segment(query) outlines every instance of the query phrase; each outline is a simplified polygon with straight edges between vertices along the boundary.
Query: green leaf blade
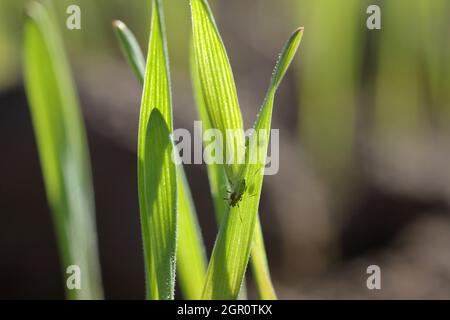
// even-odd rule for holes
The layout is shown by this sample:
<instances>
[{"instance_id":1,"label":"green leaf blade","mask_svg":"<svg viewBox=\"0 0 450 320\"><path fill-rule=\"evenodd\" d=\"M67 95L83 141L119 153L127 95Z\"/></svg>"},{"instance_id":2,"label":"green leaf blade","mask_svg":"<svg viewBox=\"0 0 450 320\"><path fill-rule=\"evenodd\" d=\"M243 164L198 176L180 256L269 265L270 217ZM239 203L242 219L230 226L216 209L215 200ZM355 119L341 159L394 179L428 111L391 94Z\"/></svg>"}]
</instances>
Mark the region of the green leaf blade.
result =
<instances>
[{"instance_id":1,"label":"green leaf blade","mask_svg":"<svg viewBox=\"0 0 450 320\"><path fill-rule=\"evenodd\" d=\"M276 67L269 89L254 127L257 132L262 132L265 136L260 144L258 139L250 139L250 150L262 149L262 156L256 164L247 163L243 176L247 185L247 189L239 206L231 207L229 211L225 216L220 228L208 269L205 287L203 294L203 299L236 299L243 281L253 242L255 228L258 218L258 210L263 178L262 172L264 168L270 134L272 110L276 91L299 46L303 33L303 29L299 29L293 34L284 48ZM250 194L255 196L249 198ZM257 174L258 170L262 174Z\"/></svg>"},{"instance_id":2,"label":"green leaf blade","mask_svg":"<svg viewBox=\"0 0 450 320\"><path fill-rule=\"evenodd\" d=\"M152 251L154 246L151 240L153 229L157 227L151 224L151 219L149 219L149 206L146 193L149 187L145 175L147 165L144 160L146 152L146 148L151 146L146 140L150 116L154 109L158 109L162 117L165 121L169 132L172 132L172 117L170 87L168 60L166 41L163 25L162 16L162 8L159 0L153 0L153 6L151 22L151 28L147 61L152 61L146 65L140 113L138 140L138 187L142 234L144 246L144 254L146 274L146 290L148 299L158 299L167 298L173 295L167 292L173 288L174 279L171 274L161 274L156 268L164 263L160 261L155 261L155 257L159 255ZM165 283L158 278L162 277L168 281ZM164 283L163 288L159 288L159 283ZM175 238L176 234L166 235ZM172 212L166 212L167 216L173 214ZM170 242L169 238L165 241Z\"/></svg>"},{"instance_id":3,"label":"green leaf blade","mask_svg":"<svg viewBox=\"0 0 450 320\"><path fill-rule=\"evenodd\" d=\"M153 5L149 46L147 58L149 62L146 66L142 101L141 104L141 111L140 126L145 128L153 108L158 108L164 118L167 122L169 130L173 131L172 110L171 105L172 101L170 89L171 86L169 76L169 65L166 38L163 17L162 6L159 0L153 0Z\"/></svg>"},{"instance_id":4,"label":"green leaf blade","mask_svg":"<svg viewBox=\"0 0 450 320\"><path fill-rule=\"evenodd\" d=\"M189 186L186 179L183 166L177 166L178 186L178 225L177 271L181 290L185 299L192 300L199 300L201 297L206 270L207 261L203 241L199 227L195 208ZM139 59L143 56L141 50L135 39L134 35L123 22L119 23L115 22L112 27L128 31L117 38L129 65L133 69L138 81L142 84L144 79L145 67L135 67L146 64Z\"/></svg>"},{"instance_id":5,"label":"green leaf blade","mask_svg":"<svg viewBox=\"0 0 450 320\"><path fill-rule=\"evenodd\" d=\"M178 166L178 202L179 222L177 260L177 269L179 282L181 290L185 299L192 300L197 300L201 299L202 292L206 274L207 261L203 241L197 219L196 212L182 165Z\"/></svg>"},{"instance_id":6,"label":"green leaf blade","mask_svg":"<svg viewBox=\"0 0 450 320\"><path fill-rule=\"evenodd\" d=\"M277 299L271 280L260 222L258 217L252 251L251 263L259 293L260 299L271 300ZM224 199L228 196L227 192L228 180L223 165L212 163L207 166L208 177L210 183L211 193L213 200L217 223L220 227L224 215L228 212L229 206ZM203 130L205 131L212 128L208 115L208 108L206 104L205 93L203 92L201 82L199 77L195 59L193 45L191 48L191 75L198 113L203 125ZM245 285L244 283L239 298L241 298L242 292Z\"/></svg>"},{"instance_id":7,"label":"green leaf blade","mask_svg":"<svg viewBox=\"0 0 450 320\"><path fill-rule=\"evenodd\" d=\"M103 295L97 246L92 180L86 136L77 96L73 82L68 61L52 15L44 5L32 1L28 8L25 26L24 55L24 78L40 159L48 201L52 210L64 275L66 275L66 268L72 265L78 266L81 273L81 290L67 290L67 298L72 299L101 299Z\"/></svg>"},{"instance_id":8,"label":"green leaf blade","mask_svg":"<svg viewBox=\"0 0 450 320\"><path fill-rule=\"evenodd\" d=\"M176 261L177 209L177 193L176 168L172 158L173 154L173 147L169 129L165 120L158 109L154 108L150 116L146 138L145 153L143 159L145 186L145 201L147 205L148 211L146 212L148 225L144 226L149 229L151 248L151 252L158 292L158 298L168 300L174 298L175 273Z\"/></svg>"},{"instance_id":9,"label":"green leaf blade","mask_svg":"<svg viewBox=\"0 0 450 320\"><path fill-rule=\"evenodd\" d=\"M227 177L222 164L215 163L211 163L207 165L208 176L217 222L219 226L226 210L228 210L226 202L224 201L224 197L226 197L226 192L225 188L228 183ZM193 46L191 46L191 56L190 60L192 85L194 93L197 110L199 117L202 122L202 128L204 132L212 128L208 114L206 103L197 68L194 55Z\"/></svg>"},{"instance_id":10,"label":"green leaf blade","mask_svg":"<svg viewBox=\"0 0 450 320\"><path fill-rule=\"evenodd\" d=\"M236 179L241 167L239 164L242 159L238 156L245 148L243 124L233 75L226 51L216 25L208 4L206 0L191 0L191 7L193 31L194 54L198 70L199 79L201 87L204 93L204 97L207 107L207 113L212 127L221 131L225 141L225 147L223 151L224 162L227 158L226 150L234 151L228 153L230 156L230 164L225 165L225 170L229 179L233 181ZM234 130L237 134L235 138L226 137L226 129Z\"/></svg>"},{"instance_id":11,"label":"green leaf blade","mask_svg":"<svg viewBox=\"0 0 450 320\"><path fill-rule=\"evenodd\" d=\"M269 268L261 225L260 220L258 215L255 229L254 234L253 245L251 253L251 260L252 269L255 279L258 290L260 300L276 300L277 296L274 288L272 282L270 274Z\"/></svg>"}]
</instances>

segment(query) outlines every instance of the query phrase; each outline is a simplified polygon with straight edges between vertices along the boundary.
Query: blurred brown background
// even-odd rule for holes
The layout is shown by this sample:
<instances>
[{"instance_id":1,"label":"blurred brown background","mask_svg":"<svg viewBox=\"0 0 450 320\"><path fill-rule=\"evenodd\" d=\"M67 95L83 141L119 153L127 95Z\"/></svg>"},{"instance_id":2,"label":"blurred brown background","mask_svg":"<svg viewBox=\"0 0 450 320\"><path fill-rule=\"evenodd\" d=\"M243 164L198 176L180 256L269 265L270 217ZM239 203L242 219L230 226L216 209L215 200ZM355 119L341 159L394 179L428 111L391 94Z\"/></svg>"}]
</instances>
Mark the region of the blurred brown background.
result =
<instances>
[{"instance_id":1,"label":"blurred brown background","mask_svg":"<svg viewBox=\"0 0 450 320\"><path fill-rule=\"evenodd\" d=\"M267 87L278 54L291 32L299 26L305 26L305 35L296 62L279 91L274 111L273 128L280 128L280 172L265 178L260 212L275 288L280 298L450 298L450 41L447 30L450 26L450 0L340 0L216 0L211 3L233 67L246 128L252 124ZM88 133L94 178L99 245L106 298L144 298L144 274L139 222L136 173L136 153L140 87L123 60L111 28L112 19L122 19L136 34L141 45L145 50L149 31L150 0L62 0L55 2L80 96ZM0 5L0 298L64 298L64 292L49 209L46 203L35 143L21 77L21 51L23 12L26 0L1 0ZM165 0L173 87L175 126L193 130L193 121L197 119L189 76L189 54L190 21L188 0ZM217 232L204 164L185 166L209 254ZM82 30L69 31L65 28L66 8L71 3L81 7ZM371 291L366 288L366 268L373 263L381 267L382 289ZM366 9L372 3L381 7L381 30L368 30ZM250 279L250 297L256 296Z\"/></svg>"}]
</instances>

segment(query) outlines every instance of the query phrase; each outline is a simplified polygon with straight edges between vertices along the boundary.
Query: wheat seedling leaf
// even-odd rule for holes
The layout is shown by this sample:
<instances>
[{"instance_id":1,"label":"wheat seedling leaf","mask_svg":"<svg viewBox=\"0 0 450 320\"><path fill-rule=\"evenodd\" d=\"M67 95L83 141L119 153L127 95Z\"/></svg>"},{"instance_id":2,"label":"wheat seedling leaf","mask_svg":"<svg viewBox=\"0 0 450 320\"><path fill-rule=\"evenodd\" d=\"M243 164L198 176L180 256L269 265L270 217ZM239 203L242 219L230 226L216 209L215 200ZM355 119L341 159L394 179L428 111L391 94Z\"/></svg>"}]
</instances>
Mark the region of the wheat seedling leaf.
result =
<instances>
[{"instance_id":1,"label":"wheat seedling leaf","mask_svg":"<svg viewBox=\"0 0 450 320\"><path fill-rule=\"evenodd\" d=\"M177 223L177 183L175 165L171 158L172 143L169 136L173 129L170 85L169 66L162 8L160 0L153 0L150 37L145 73L140 113L138 140L138 189L146 275L146 290L148 299L173 299L174 295L175 278ZM152 123L150 115L155 115Z\"/></svg>"},{"instance_id":2,"label":"wheat seedling leaf","mask_svg":"<svg viewBox=\"0 0 450 320\"><path fill-rule=\"evenodd\" d=\"M185 299L191 300L200 299L203 287L207 264L203 241L200 229L198 224L197 215L188 183L186 179L183 166L177 166L178 182L178 224L177 273L182 293ZM143 55L134 35L122 21L114 21L113 26L116 31L118 41L120 45L128 63L134 72L139 82L143 83L145 68L145 63Z\"/></svg>"},{"instance_id":3,"label":"wheat seedling leaf","mask_svg":"<svg viewBox=\"0 0 450 320\"><path fill-rule=\"evenodd\" d=\"M208 3L206 0L191 0L191 7L193 31L193 40L194 54L198 72L199 83L204 93L204 97L207 108L206 109L210 124L214 128L220 130L224 138L223 158L225 163L224 168L228 178L232 181L236 180L241 169L244 158L245 146L245 142L242 118L240 109L233 75L226 51L215 22ZM227 130L231 130L236 136L227 136Z\"/></svg>"},{"instance_id":4,"label":"wheat seedling leaf","mask_svg":"<svg viewBox=\"0 0 450 320\"><path fill-rule=\"evenodd\" d=\"M270 133L273 104L276 92L299 46L304 31L300 27L290 38L284 48L277 63L268 91L254 126L255 132L264 135L262 139L249 139L249 150L254 152L258 149L261 156L256 164L246 163L243 171L241 183L245 184L243 198L238 205L230 207L229 212L225 214L215 244L207 272L207 276L203 295L203 299L236 299L243 281L253 242L263 179L263 174L254 174L264 169Z\"/></svg>"}]
</instances>

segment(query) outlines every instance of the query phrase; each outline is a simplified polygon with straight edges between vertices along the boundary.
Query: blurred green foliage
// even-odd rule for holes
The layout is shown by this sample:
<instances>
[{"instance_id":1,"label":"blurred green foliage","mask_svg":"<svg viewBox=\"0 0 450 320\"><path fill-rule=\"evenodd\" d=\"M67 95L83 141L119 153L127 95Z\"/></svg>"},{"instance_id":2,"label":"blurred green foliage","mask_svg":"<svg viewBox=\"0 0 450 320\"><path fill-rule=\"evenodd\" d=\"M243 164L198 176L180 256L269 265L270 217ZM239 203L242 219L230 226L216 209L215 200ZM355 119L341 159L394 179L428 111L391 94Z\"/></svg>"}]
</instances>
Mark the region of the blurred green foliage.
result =
<instances>
[{"instance_id":1,"label":"blurred green foliage","mask_svg":"<svg viewBox=\"0 0 450 320\"><path fill-rule=\"evenodd\" d=\"M296 4L296 15L292 16L305 26L304 52L298 67L299 82L297 94L300 102L299 123L299 136L316 171L336 191L348 189L349 179L358 170L355 165L358 153L364 152L369 142L380 144L399 138L411 139L429 130L440 130L449 126L450 90L450 41L447 30L450 26L450 2L445 0L397 0L393 1L345 0L338 1L320 0L298 0ZM369 30L366 26L368 5L377 4L381 9L381 30Z\"/></svg>"},{"instance_id":2,"label":"blurred green foliage","mask_svg":"<svg viewBox=\"0 0 450 320\"><path fill-rule=\"evenodd\" d=\"M117 51L114 35L111 31L111 24L114 19L120 19L129 21L129 26L134 30L140 44L146 44L149 31L146 22L150 20L150 1L131 0L127 1L119 0L60 0L56 1L41 1L52 3L58 18L58 23L72 60L77 57L90 59L97 58L95 62L116 57L121 53ZM23 29L24 14L27 0L1 0L0 8L0 90L4 87L15 84L19 79L20 69L20 46ZM69 30L65 27L68 14L66 13L67 7L72 4L78 5L81 9L81 30Z\"/></svg>"},{"instance_id":3,"label":"blurred green foliage","mask_svg":"<svg viewBox=\"0 0 450 320\"><path fill-rule=\"evenodd\" d=\"M361 31L365 26L365 9L360 0L331 1L323 0L312 1L304 0L298 0L297 9L300 14L298 20L304 26L306 32L304 48L299 66L301 79L298 95L301 103L299 125L301 138L313 160L320 174L325 176L334 182L342 180L351 168L352 157L355 137L358 87L361 58L360 54L362 39Z\"/></svg>"},{"instance_id":4,"label":"blurred green foliage","mask_svg":"<svg viewBox=\"0 0 450 320\"><path fill-rule=\"evenodd\" d=\"M28 9L28 16L25 26L23 50L24 80L35 132L48 201L52 212L60 251L63 273L66 273L66 269L74 265L80 267L82 286L77 290L67 289L67 297L71 299L99 299L103 298L96 234L93 186L86 135L76 91L74 87L70 68L58 30L55 26L52 12L46 7L33 1Z\"/></svg>"},{"instance_id":5,"label":"blurred green foliage","mask_svg":"<svg viewBox=\"0 0 450 320\"><path fill-rule=\"evenodd\" d=\"M376 107L375 118L377 139L388 139L393 135L404 135L419 134L424 130L440 123L448 123L448 115L449 101L447 93L450 89L448 85L450 56L448 49L448 35L450 2L438 0L434 1L418 0L400 0L396 1L384 1L384 11L383 32L381 36L378 62L379 66L376 76Z\"/></svg>"},{"instance_id":6,"label":"blurred green foliage","mask_svg":"<svg viewBox=\"0 0 450 320\"><path fill-rule=\"evenodd\" d=\"M20 62L20 40L19 35L21 31L23 23L23 8L24 0L19 0L15 1L9 0L0 1L0 89L5 86L9 85L18 80L18 73Z\"/></svg>"}]
</instances>

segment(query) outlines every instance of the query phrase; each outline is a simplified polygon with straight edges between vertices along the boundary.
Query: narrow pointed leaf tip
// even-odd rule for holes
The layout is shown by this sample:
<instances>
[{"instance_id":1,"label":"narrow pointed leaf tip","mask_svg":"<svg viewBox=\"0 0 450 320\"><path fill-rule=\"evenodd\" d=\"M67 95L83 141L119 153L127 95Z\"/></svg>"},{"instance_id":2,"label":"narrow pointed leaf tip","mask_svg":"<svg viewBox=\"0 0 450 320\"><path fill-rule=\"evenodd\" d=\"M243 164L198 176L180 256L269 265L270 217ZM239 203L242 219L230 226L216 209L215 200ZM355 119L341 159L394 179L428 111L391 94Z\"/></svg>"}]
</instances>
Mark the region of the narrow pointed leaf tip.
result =
<instances>
[{"instance_id":1,"label":"narrow pointed leaf tip","mask_svg":"<svg viewBox=\"0 0 450 320\"><path fill-rule=\"evenodd\" d=\"M303 36L304 28L300 27L292 34L283 48L275 67L266 97L262 105L254 126L255 129L270 129L273 105L276 92L288 69L299 47ZM267 140L265 144L251 147L267 148ZM269 133L267 133L267 139L269 138ZM265 164L265 159L261 162ZM266 151L261 154L266 154Z\"/></svg>"},{"instance_id":2,"label":"narrow pointed leaf tip","mask_svg":"<svg viewBox=\"0 0 450 320\"><path fill-rule=\"evenodd\" d=\"M274 71L273 77L272 78L271 89L275 89L279 86L289 67L297 51L302 39L304 31L304 27L300 27L293 33L287 42L283 49Z\"/></svg>"},{"instance_id":3,"label":"narrow pointed leaf tip","mask_svg":"<svg viewBox=\"0 0 450 320\"><path fill-rule=\"evenodd\" d=\"M112 24L122 51L128 63L131 67L133 71L141 84L144 79L145 65L145 60L139 45L134 35L123 22L119 20L115 20Z\"/></svg>"}]
</instances>

